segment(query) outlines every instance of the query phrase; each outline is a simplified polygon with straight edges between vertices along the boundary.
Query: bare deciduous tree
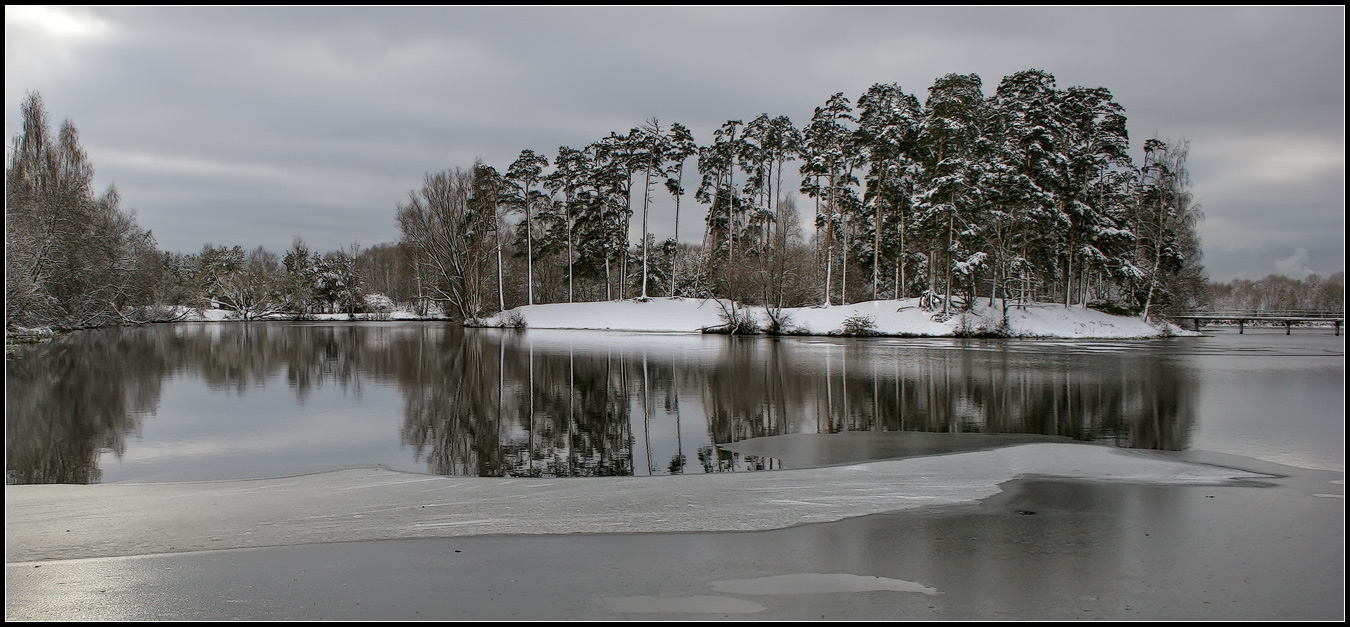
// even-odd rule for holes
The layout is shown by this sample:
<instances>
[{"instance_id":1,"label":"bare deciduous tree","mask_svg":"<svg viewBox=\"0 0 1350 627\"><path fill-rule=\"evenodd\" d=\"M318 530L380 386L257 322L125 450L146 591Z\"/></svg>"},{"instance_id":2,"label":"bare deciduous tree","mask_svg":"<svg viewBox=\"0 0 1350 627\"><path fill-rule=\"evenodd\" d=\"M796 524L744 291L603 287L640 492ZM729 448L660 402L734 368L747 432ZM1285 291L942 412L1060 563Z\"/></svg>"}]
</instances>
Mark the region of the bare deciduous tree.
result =
<instances>
[{"instance_id":1,"label":"bare deciduous tree","mask_svg":"<svg viewBox=\"0 0 1350 627\"><path fill-rule=\"evenodd\" d=\"M456 168L425 176L422 189L410 192L408 202L398 206L397 218L403 237L402 242L414 252L415 263L422 271L430 298L439 304L449 314L463 320L474 320L485 311L486 292L490 287L491 259L496 216L474 210L469 201L473 190L472 174Z\"/></svg>"}]
</instances>

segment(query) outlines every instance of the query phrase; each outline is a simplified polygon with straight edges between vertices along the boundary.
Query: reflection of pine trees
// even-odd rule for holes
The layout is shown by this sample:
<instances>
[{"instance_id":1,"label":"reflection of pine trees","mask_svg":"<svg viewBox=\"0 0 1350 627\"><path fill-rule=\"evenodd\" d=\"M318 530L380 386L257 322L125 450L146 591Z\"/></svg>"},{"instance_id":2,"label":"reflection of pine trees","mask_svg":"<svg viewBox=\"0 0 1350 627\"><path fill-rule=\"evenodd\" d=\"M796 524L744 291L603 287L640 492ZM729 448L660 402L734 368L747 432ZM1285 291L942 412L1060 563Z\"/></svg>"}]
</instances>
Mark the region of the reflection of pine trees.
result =
<instances>
[{"instance_id":1,"label":"reflection of pine trees","mask_svg":"<svg viewBox=\"0 0 1350 627\"><path fill-rule=\"evenodd\" d=\"M773 402L782 395L781 390L772 385L772 376L765 377L775 366L765 367L759 360L763 358L762 344L752 339L730 338L727 347L716 364L706 369L705 380L701 387L704 407L707 412L708 429L714 443L728 443L761 436L782 433L772 421L773 413ZM700 458L705 468L722 464L721 458L707 456L700 450Z\"/></svg>"},{"instance_id":2,"label":"reflection of pine trees","mask_svg":"<svg viewBox=\"0 0 1350 627\"><path fill-rule=\"evenodd\" d=\"M365 378L398 385L406 402L401 437L434 473L494 476L593 476L726 471L766 467L774 462L731 454L717 445L768 435L862 431L1028 433L1105 441L1121 446L1175 450L1186 448L1195 418L1197 385L1188 369L1147 352L1089 354L1015 353L1007 343L973 341L963 349L928 348L870 341L806 341L729 338L715 355L690 358L620 342L609 347L530 347L528 331L468 330L441 324L244 324L166 325L85 331L29 348L7 362L7 482L12 483L83 483L99 481L99 451L123 452L126 434L138 431L140 416L157 408L163 380L176 373L201 376L211 388L243 394L269 381L285 380L301 402L321 386L336 385L359 396ZM679 423L706 425L706 439L686 443L679 434ZM650 436L658 426L667 434L675 422L675 441L658 445ZM638 458L646 459L646 469L633 468ZM681 398L694 401L694 408L681 407Z\"/></svg>"},{"instance_id":3,"label":"reflection of pine trees","mask_svg":"<svg viewBox=\"0 0 1350 627\"><path fill-rule=\"evenodd\" d=\"M703 393L713 442L726 443L768 435L849 431L898 431L1020 433L1062 436L1080 440L1106 440L1129 448L1185 449L1196 412L1192 374L1151 354L1136 354L1011 356L1001 343L989 350L917 349L858 342L835 344L755 342L729 348L716 366L708 368ZM704 465L715 468L720 461L712 455Z\"/></svg>"},{"instance_id":4,"label":"reflection of pine trees","mask_svg":"<svg viewBox=\"0 0 1350 627\"><path fill-rule=\"evenodd\" d=\"M596 355L573 355L574 371L573 392L576 396L575 428L572 433L577 463L573 476L628 476L633 474L632 448L631 401L629 386L629 363L623 354L615 355L607 352L603 357Z\"/></svg>"},{"instance_id":5,"label":"reflection of pine trees","mask_svg":"<svg viewBox=\"0 0 1350 627\"><path fill-rule=\"evenodd\" d=\"M400 354L434 355L419 360L419 367L399 373L407 404L403 437L436 473L493 476L605 476L632 474L631 365L623 356L530 351L523 333L445 329L440 340L430 347L395 347Z\"/></svg>"}]
</instances>

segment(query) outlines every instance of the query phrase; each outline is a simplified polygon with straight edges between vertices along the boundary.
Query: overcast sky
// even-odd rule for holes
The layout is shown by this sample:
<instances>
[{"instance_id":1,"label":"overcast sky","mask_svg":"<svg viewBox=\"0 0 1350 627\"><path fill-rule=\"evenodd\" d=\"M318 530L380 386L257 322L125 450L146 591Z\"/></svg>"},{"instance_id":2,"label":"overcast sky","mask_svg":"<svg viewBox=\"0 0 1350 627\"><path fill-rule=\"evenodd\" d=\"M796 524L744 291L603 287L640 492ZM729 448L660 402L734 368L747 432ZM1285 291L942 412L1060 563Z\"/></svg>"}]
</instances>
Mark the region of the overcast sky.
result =
<instances>
[{"instance_id":1,"label":"overcast sky","mask_svg":"<svg viewBox=\"0 0 1350 627\"><path fill-rule=\"evenodd\" d=\"M761 8L681 7L581 8L62 8L6 6L5 130L9 139L19 132L19 106L28 91L40 92L53 125L70 118L79 131L102 188L115 182L124 203L167 251L196 252L206 243L285 250L298 235L319 251L397 241L396 206L432 171L471 166L477 157L503 171L526 147L553 157L562 144L579 148L614 131L625 132L651 117L687 125L701 144L726 120L787 115L801 128L830 95L841 91L853 102L874 83L896 83L922 100L935 80L948 73L979 74L989 96L1003 77L1031 67L1053 73L1060 88L1106 86L1125 109L1136 162L1147 138L1188 139L1194 191L1206 217L1200 228L1208 274L1214 281L1343 271L1345 234L1345 7L1285 8ZM688 198L682 205L681 240L698 240L705 208ZM669 196L656 205L652 231L662 240L673 233Z\"/></svg>"}]
</instances>

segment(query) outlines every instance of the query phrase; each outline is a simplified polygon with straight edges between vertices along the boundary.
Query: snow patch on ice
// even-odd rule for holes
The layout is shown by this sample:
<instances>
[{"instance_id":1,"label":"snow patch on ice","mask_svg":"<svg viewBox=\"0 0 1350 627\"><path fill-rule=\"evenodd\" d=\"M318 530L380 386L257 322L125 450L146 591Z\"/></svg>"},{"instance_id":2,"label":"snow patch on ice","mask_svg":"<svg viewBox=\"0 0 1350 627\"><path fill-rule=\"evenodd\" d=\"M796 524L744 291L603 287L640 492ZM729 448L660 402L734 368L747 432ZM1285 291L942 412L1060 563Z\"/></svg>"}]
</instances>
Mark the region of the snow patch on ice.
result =
<instances>
[{"instance_id":1,"label":"snow patch on ice","mask_svg":"<svg viewBox=\"0 0 1350 627\"><path fill-rule=\"evenodd\" d=\"M362 540L507 534L603 533L765 530L885 512L974 502L998 493L1000 484L1026 475L1137 483L1215 485L1264 475L1170 459L1156 454L1084 444L1036 443L985 451L884 461L843 467L682 476L593 478L559 481L423 476L374 468L350 469L275 479L170 483L78 485L6 485L6 563Z\"/></svg>"}]
</instances>

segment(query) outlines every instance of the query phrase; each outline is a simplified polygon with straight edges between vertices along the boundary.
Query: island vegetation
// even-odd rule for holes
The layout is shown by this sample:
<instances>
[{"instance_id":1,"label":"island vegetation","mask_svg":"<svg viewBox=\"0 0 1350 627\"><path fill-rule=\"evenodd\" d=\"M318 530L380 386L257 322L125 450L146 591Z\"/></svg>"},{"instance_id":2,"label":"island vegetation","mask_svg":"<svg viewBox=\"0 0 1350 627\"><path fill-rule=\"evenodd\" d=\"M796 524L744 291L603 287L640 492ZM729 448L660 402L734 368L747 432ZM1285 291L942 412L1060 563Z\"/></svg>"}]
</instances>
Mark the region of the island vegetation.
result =
<instances>
[{"instance_id":1,"label":"island vegetation","mask_svg":"<svg viewBox=\"0 0 1350 627\"><path fill-rule=\"evenodd\" d=\"M981 302L1015 307L1050 302L1151 319L1213 303L1272 308L1343 308L1343 274L1211 285L1204 274L1195 226L1203 215L1190 190L1187 141L1146 140L1138 162L1131 157L1124 109L1105 87L1059 87L1051 73L1033 69L1006 76L988 96L976 74L949 74L934 81L924 101L895 84L875 84L853 102L841 92L829 96L802 127L781 115L728 120L702 145L684 125L652 118L625 132L613 132L584 146L561 146L551 156L528 148L503 168L483 163L432 172L401 202L391 198L401 240L319 253L297 238L288 252L207 243L198 253L161 252L114 189L93 190L93 168L69 119L53 134L39 93L30 93L22 104L23 129L13 140L6 169L6 335L34 328L66 329L181 319L189 309L224 309L239 319L302 318L330 312L382 315L396 308L473 324L522 305L678 297L724 299L773 311L913 297L938 320L948 320ZM674 209L674 231L657 235L649 228L656 199L663 194ZM680 227L702 230L697 244L681 237ZM689 226L691 203L699 220Z\"/></svg>"}]
</instances>

